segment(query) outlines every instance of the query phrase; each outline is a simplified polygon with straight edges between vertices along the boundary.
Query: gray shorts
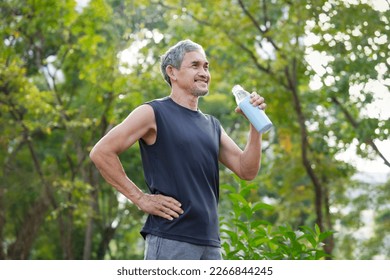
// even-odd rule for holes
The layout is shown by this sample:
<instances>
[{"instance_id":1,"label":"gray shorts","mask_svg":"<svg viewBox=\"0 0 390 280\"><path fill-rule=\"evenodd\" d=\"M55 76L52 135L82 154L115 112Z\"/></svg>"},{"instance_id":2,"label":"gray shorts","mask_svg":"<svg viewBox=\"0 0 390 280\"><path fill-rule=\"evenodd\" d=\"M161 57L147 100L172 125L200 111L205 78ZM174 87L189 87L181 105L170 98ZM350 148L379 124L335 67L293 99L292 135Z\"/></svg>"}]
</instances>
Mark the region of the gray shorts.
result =
<instances>
[{"instance_id":1,"label":"gray shorts","mask_svg":"<svg viewBox=\"0 0 390 280\"><path fill-rule=\"evenodd\" d=\"M222 260L221 248L209 246L202 246L180 241L172 240L149 234L146 236L145 253L145 260Z\"/></svg>"}]
</instances>

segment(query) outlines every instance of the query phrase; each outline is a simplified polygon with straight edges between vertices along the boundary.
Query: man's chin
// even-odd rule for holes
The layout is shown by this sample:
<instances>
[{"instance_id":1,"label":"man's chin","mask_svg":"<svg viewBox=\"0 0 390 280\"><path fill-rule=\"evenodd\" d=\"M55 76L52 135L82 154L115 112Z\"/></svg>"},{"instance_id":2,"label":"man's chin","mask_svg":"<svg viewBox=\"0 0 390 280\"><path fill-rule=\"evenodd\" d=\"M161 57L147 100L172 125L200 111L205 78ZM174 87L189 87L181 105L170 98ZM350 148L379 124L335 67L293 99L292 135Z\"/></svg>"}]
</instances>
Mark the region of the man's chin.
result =
<instances>
[{"instance_id":1,"label":"man's chin","mask_svg":"<svg viewBox=\"0 0 390 280\"><path fill-rule=\"evenodd\" d=\"M209 92L209 90L207 89L195 89L192 93L194 96L199 97L206 96Z\"/></svg>"}]
</instances>

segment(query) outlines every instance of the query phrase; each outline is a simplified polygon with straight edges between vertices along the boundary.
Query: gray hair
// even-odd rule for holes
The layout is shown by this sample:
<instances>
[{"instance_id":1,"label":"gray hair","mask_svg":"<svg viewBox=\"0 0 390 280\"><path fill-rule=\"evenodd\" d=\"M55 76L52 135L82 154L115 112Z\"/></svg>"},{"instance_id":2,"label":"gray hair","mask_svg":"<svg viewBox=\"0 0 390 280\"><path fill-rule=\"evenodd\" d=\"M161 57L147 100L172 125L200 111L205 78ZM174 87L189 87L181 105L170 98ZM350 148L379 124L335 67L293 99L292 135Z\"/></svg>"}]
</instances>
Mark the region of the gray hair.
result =
<instances>
[{"instance_id":1,"label":"gray hair","mask_svg":"<svg viewBox=\"0 0 390 280\"><path fill-rule=\"evenodd\" d=\"M163 75L164 80L171 86L171 82L169 77L166 71L166 67L170 65L177 69L180 69L183 58L186 53L194 51L199 51L203 52L203 55L205 53L201 45L198 44L188 39L179 42L175 45L170 48L165 54L161 56L161 61L160 68Z\"/></svg>"}]
</instances>

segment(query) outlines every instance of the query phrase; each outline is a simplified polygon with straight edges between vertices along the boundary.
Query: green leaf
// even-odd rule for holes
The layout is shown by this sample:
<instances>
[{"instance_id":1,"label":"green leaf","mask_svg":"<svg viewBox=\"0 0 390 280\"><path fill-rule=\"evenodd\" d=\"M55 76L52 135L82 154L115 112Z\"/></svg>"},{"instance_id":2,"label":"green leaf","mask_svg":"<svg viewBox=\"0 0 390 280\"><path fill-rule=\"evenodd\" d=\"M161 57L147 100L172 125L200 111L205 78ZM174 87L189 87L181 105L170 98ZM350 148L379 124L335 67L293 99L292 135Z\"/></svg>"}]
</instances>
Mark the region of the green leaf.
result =
<instances>
[{"instance_id":1,"label":"green leaf","mask_svg":"<svg viewBox=\"0 0 390 280\"><path fill-rule=\"evenodd\" d=\"M327 238L333 235L333 232L331 231L328 231L320 233L320 234L318 238L320 242L323 241Z\"/></svg>"},{"instance_id":2,"label":"green leaf","mask_svg":"<svg viewBox=\"0 0 390 280\"><path fill-rule=\"evenodd\" d=\"M259 211L260 210L274 210L275 207L271 205L265 203L259 202L255 203L252 207L252 211L255 212Z\"/></svg>"},{"instance_id":3,"label":"green leaf","mask_svg":"<svg viewBox=\"0 0 390 280\"><path fill-rule=\"evenodd\" d=\"M246 200L242 195L236 193L232 193L230 194L229 195L229 196L231 199L233 203L241 203L243 207L244 206L248 206L248 202Z\"/></svg>"},{"instance_id":4,"label":"green leaf","mask_svg":"<svg viewBox=\"0 0 390 280\"><path fill-rule=\"evenodd\" d=\"M236 189L232 186L227 184L221 184L220 187L221 189L226 190L232 193L236 193Z\"/></svg>"}]
</instances>

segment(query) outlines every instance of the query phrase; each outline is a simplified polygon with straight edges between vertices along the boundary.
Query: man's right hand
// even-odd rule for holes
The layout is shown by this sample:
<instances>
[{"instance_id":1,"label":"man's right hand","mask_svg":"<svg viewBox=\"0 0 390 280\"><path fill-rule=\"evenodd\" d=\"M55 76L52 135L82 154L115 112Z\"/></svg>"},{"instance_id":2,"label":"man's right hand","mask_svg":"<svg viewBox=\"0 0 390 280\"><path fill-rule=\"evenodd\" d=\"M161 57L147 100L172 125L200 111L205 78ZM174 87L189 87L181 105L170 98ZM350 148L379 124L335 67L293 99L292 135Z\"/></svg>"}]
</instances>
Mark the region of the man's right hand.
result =
<instances>
[{"instance_id":1,"label":"man's right hand","mask_svg":"<svg viewBox=\"0 0 390 280\"><path fill-rule=\"evenodd\" d=\"M177 218L185 212L181 208L181 203L174 199L174 198L158 194L158 195L147 194L143 194L138 200L137 205L140 209L146 213L164 218L170 220L174 220L172 219Z\"/></svg>"}]
</instances>

